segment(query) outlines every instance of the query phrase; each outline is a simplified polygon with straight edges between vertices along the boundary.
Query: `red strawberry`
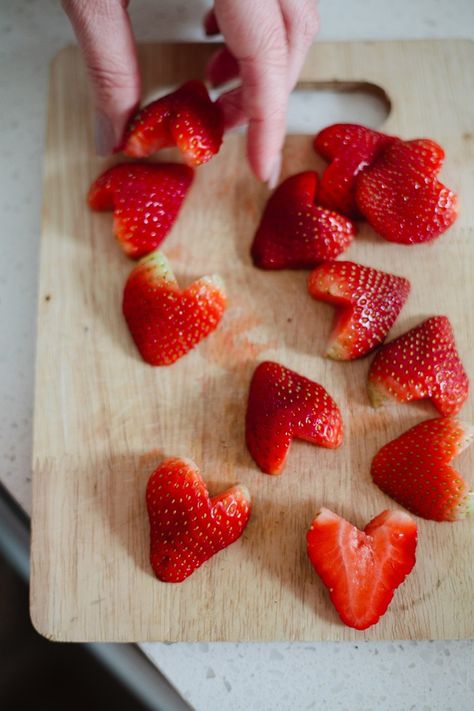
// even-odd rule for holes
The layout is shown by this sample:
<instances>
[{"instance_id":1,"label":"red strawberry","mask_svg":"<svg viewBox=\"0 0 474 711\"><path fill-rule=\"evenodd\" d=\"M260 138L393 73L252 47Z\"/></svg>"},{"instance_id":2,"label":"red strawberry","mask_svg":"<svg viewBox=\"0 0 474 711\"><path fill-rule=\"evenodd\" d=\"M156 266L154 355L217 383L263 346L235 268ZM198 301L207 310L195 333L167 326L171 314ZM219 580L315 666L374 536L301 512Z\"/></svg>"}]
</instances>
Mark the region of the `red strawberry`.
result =
<instances>
[{"instance_id":1,"label":"red strawberry","mask_svg":"<svg viewBox=\"0 0 474 711\"><path fill-rule=\"evenodd\" d=\"M384 147L395 139L362 126L353 124L335 124L322 130L314 139L314 148L323 158L331 162L322 175L318 196L318 202L324 206L354 218L361 217L356 204L354 194L356 178L361 171L373 163Z\"/></svg>"},{"instance_id":2,"label":"red strawberry","mask_svg":"<svg viewBox=\"0 0 474 711\"><path fill-rule=\"evenodd\" d=\"M212 102L204 84L197 79L187 82L175 91L153 102L139 111L131 121L125 137L123 150L125 154L134 157L146 157L160 149L176 145L183 153L190 164L196 166L206 162L219 151L222 142L224 125L222 113L218 105Z\"/></svg>"},{"instance_id":3,"label":"red strawberry","mask_svg":"<svg viewBox=\"0 0 474 711\"><path fill-rule=\"evenodd\" d=\"M457 414L468 395L469 381L456 348L452 327L447 316L436 316L428 319L382 348L376 355L369 370L368 383L369 395L373 406L378 407L388 400L393 400L401 402L429 398L440 413L445 416Z\"/></svg>"},{"instance_id":4,"label":"red strawberry","mask_svg":"<svg viewBox=\"0 0 474 711\"><path fill-rule=\"evenodd\" d=\"M324 260L335 258L349 246L355 234L355 227L351 221L336 213L315 205L314 201L317 187L317 174L309 171L289 177L274 191L267 204L252 245L252 257L255 265L264 269L310 268Z\"/></svg>"},{"instance_id":5,"label":"red strawberry","mask_svg":"<svg viewBox=\"0 0 474 711\"><path fill-rule=\"evenodd\" d=\"M126 163L114 166L102 174L91 186L88 197L89 206L95 210L114 210L114 232L125 253L132 258L139 258L154 250L164 239L172 227L193 179L193 169L179 164L151 164Z\"/></svg>"},{"instance_id":6,"label":"red strawberry","mask_svg":"<svg viewBox=\"0 0 474 711\"><path fill-rule=\"evenodd\" d=\"M186 459L172 458L165 461L152 473L147 485L146 500L150 524L150 562L156 577L165 582L181 583L206 561L219 551L236 541L242 534L248 522L251 511L250 495L246 487L239 484L210 499L205 483L193 461Z\"/></svg>"},{"instance_id":7,"label":"red strawberry","mask_svg":"<svg viewBox=\"0 0 474 711\"><path fill-rule=\"evenodd\" d=\"M169 264L165 256L157 250L141 260L130 274L125 286L123 298L123 312L132 336L144 360L151 365L169 365L183 356L216 328L222 317L226 304L226 299L220 278L216 276L202 277L183 290L180 289Z\"/></svg>"},{"instance_id":8,"label":"red strawberry","mask_svg":"<svg viewBox=\"0 0 474 711\"><path fill-rule=\"evenodd\" d=\"M361 630L365 629L376 623L386 611L396 589L410 572L415 564L415 553L417 541L417 524L408 514L398 511L384 511L376 517L361 531L344 519L324 507L312 522L307 535L307 550L311 563L329 591L331 600L345 625Z\"/></svg>"},{"instance_id":9,"label":"red strawberry","mask_svg":"<svg viewBox=\"0 0 474 711\"><path fill-rule=\"evenodd\" d=\"M291 442L293 438L304 440L326 448L336 448L341 444L343 433L342 419L337 405L321 385L277 363L268 361L260 364L255 371L250 386L246 418L246 442L251 455L261 470L268 474L278 474L282 471Z\"/></svg>"},{"instance_id":10,"label":"red strawberry","mask_svg":"<svg viewBox=\"0 0 474 711\"><path fill-rule=\"evenodd\" d=\"M358 208L374 229L386 240L404 244L415 244L433 240L451 226L457 217L457 196L436 179L444 157L444 152L438 144L426 139L405 142L397 140L386 147L375 163L365 169L357 178L355 195Z\"/></svg>"},{"instance_id":11,"label":"red strawberry","mask_svg":"<svg viewBox=\"0 0 474 711\"><path fill-rule=\"evenodd\" d=\"M308 285L309 292L313 298L333 304L337 309L327 355L335 360L348 360L364 356L384 340L399 314L409 294L410 284L407 279L351 262L340 261L325 263L316 268L310 275Z\"/></svg>"},{"instance_id":12,"label":"red strawberry","mask_svg":"<svg viewBox=\"0 0 474 711\"><path fill-rule=\"evenodd\" d=\"M382 447L373 459L371 471L374 482L388 495L412 512L424 518L440 521L455 521L463 518L474 511L474 492L469 492L469 486L450 464L451 460L463 451L471 442L474 437L474 426L449 418L437 418L422 422Z\"/></svg>"}]
</instances>

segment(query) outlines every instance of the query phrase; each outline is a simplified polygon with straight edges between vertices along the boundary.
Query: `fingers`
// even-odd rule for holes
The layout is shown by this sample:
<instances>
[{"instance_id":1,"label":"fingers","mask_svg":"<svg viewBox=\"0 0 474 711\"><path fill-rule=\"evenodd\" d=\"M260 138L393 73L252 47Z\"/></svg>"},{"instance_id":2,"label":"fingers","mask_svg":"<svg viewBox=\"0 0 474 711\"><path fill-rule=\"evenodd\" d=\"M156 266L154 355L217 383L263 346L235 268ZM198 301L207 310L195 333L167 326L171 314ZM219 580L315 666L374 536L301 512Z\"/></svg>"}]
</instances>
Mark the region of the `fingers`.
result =
<instances>
[{"instance_id":1,"label":"fingers","mask_svg":"<svg viewBox=\"0 0 474 711\"><path fill-rule=\"evenodd\" d=\"M280 5L287 36L288 46L288 90L291 92L296 84L308 50L314 39L319 27L319 17L317 7L317 0L280 0Z\"/></svg>"},{"instance_id":2,"label":"fingers","mask_svg":"<svg viewBox=\"0 0 474 711\"><path fill-rule=\"evenodd\" d=\"M218 50L213 54L208 62L206 69L206 77L213 87L217 87L235 78L239 73L239 66L237 60L229 51L226 47Z\"/></svg>"},{"instance_id":3,"label":"fingers","mask_svg":"<svg viewBox=\"0 0 474 711\"><path fill-rule=\"evenodd\" d=\"M232 105L238 118L243 114L249 120L247 142L248 161L259 180L270 181L277 171L285 132L288 93L287 80L288 47L283 17L276 0L238 0L215 0L215 14L229 50L238 62L242 83L241 90L221 98L220 102L227 120L231 121Z\"/></svg>"},{"instance_id":4,"label":"fingers","mask_svg":"<svg viewBox=\"0 0 474 711\"><path fill-rule=\"evenodd\" d=\"M95 0L89 3L82 0L62 0L62 4L71 21L84 57L92 85L97 113L96 132L96 145L99 154L106 155L120 145L126 123L138 104L140 97L140 80L135 47L132 31L126 8L127 4L126 0Z\"/></svg>"}]
</instances>

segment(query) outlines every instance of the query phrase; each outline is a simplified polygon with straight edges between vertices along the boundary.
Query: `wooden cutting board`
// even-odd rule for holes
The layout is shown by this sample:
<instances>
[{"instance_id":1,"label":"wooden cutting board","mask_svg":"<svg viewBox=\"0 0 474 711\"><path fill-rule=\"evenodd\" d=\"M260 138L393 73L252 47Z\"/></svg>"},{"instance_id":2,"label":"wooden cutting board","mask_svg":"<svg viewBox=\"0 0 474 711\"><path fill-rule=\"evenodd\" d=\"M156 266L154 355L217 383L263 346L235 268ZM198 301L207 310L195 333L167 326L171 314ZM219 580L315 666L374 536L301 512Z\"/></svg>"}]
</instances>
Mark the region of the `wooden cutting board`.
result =
<instances>
[{"instance_id":1,"label":"wooden cutting board","mask_svg":"<svg viewBox=\"0 0 474 711\"><path fill-rule=\"evenodd\" d=\"M67 48L56 57L51 72L45 167L35 406L31 612L36 629L51 639L72 641L203 640L299 640L465 638L474 634L472 523L440 524L419 519L418 563L381 622L363 634L342 626L305 554L305 531L321 505L329 507L361 527L384 508L397 506L370 482L369 462L381 445L435 412L426 402L371 410L365 393L369 358L353 363L337 363L322 357L334 311L308 297L305 272L266 273L252 268L248 249L268 192L251 176L244 157L244 136L229 134L219 155L197 171L195 184L163 249L183 285L204 274L220 273L227 285L230 306L218 331L172 367L152 369L140 360L121 316L121 292L131 265L112 237L112 215L90 213L84 200L89 184L110 162L94 156L90 99L80 56L75 48ZM408 138L430 136L444 145L448 157L441 177L461 194L461 216L453 229L434 244L414 247L389 244L364 227L345 257L410 278L414 289L391 334L395 337L431 314L449 315L467 371L474 377L474 105L474 44L462 41L318 44L310 53L300 79L307 84L368 82L385 91L392 108L383 130ZM196 461L213 492L241 480L253 492L254 514L244 536L180 585L159 583L152 575L148 561L148 526L143 495L149 474L165 456L188 456ZM272 358L323 384L341 407L345 425L345 442L333 452L295 441L281 477L263 476L252 462L244 444L244 413L249 380L258 361ZM198 44L144 45L140 53L145 93L201 75L212 47ZM311 136L287 137L282 175L323 166L311 149ZM462 473L473 479L474 446L455 462ZM472 422L474 397L470 396L461 416ZM170 150L162 156L180 159Z\"/></svg>"}]
</instances>

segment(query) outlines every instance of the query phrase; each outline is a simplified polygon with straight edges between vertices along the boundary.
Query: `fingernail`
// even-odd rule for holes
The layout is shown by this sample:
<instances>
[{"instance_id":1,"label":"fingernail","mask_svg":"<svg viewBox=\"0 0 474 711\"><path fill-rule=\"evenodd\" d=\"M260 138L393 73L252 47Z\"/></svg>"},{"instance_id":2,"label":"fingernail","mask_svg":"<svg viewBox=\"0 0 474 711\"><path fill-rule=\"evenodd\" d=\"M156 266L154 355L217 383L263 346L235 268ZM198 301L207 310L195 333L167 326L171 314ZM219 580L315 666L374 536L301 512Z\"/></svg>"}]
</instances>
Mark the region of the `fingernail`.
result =
<instances>
[{"instance_id":1,"label":"fingernail","mask_svg":"<svg viewBox=\"0 0 474 711\"><path fill-rule=\"evenodd\" d=\"M276 187L279 179L281 168L281 164L282 160L281 158L281 154L279 154L273 165L272 169L271 169L269 177L267 181L268 188L272 190Z\"/></svg>"},{"instance_id":2,"label":"fingernail","mask_svg":"<svg viewBox=\"0 0 474 711\"><path fill-rule=\"evenodd\" d=\"M114 150L116 142L115 134L112 123L108 117L104 114L97 112L95 119L95 128L94 135L97 154L103 156L110 155Z\"/></svg>"}]
</instances>

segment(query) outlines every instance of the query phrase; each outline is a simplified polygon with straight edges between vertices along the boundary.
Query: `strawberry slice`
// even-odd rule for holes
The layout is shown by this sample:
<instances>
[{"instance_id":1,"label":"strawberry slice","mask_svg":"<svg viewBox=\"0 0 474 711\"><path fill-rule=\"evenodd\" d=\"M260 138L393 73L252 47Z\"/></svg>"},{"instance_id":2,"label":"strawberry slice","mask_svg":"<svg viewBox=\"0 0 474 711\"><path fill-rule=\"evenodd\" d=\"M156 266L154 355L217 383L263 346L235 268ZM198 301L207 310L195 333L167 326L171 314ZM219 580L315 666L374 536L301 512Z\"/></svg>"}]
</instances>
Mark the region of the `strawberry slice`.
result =
<instances>
[{"instance_id":1,"label":"strawberry slice","mask_svg":"<svg viewBox=\"0 0 474 711\"><path fill-rule=\"evenodd\" d=\"M170 230L180 210L185 197L193 179L193 169L179 164L154 164L124 163L112 167L96 179L89 190L88 198L89 206L94 210L105 211L114 210L114 222L113 229L119 243L127 256L137 259L151 252L159 246Z\"/></svg>"},{"instance_id":2,"label":"strawberry slice","mask_svg":"<svg viewBox=\"0 0 474 711\"><path fill-rule=\"evenodd\" d=\"M357 178L355 195L358 208L373 228L386 240L403 244L416 244L433 240L450 227L457 217L457 195L438 181L436 177L444 158L444 151L435 142L425 139L404 142L397 140L387 146L374 164L366 168Z\"/></svg>"},{"instance_id":3,"label":"strawberry slice","mask_svg":"<svg viewBox=\"0 0 474 711\"><path fill-rule=\"evenodd\" d=\"M176 146L184 155L190 165L197 166L210 160L219 150L223 137L224 123L222 114L218 105L212 102L203 81L193 80L185 83L175 91L151 103L139 111L131 120L124 141L123 152L130 157L146 157L162 148Z\"/></svg>"},{"instance_id":4,"label":"strawberry slice","mask_svg":"<svg viewBox=\"0 0 474 711\"><path fill-rule=\"evenodd\" d=\"M414 567L417 538L417 524L408 514L398 511L384 511L376 517L361 531L344 519L323 507L312 523L307 534L307 550L311 563L329 591L331 600L344 623L356 629L363 630L375 624L386 611L396 589Z\"/></svg>"},{"instance_id":5,"label":"strawberry slice","mask_svg":"<svg viewBox=\"0 0 474 711\"><path fill-rule=\"evenodd\" d=\"M327 352L327 356L337 360L349 360L364 356L377 346L384 340L399 314L409 294L410 284L407 279L348 261L327 262L316 268L309 276L308 289L312 297L334 305L337 309Z\"/></svg>"},{"instance_id":6,"label":"strawberry slice","mask_svg":"<svg viewBox=\"0 0 474 711\"><path fill-rule=\"evenodd\" d=\"M439 521L455 521L464 518L474 511L474 492L469 490L468 484L450 464L451 460L463 451L474 440L474 426L449 418L435 418L418 424L381 448L374 458L371 467L372 478L382 491L413 513L424 518Z\"/></svg>"},{"instance_id":7,"label":"strawberry slice","mask_svg":"<svg viewBox=\"0 0 474 711\"><path fill-rule=\"evenodd\" d=\"M226 304L226 300L221 279L217 276L202 277L183 290L180 289L166 257L157 250L140 261L130 274L126 283L123 296L123 313L132 336L144 361L152 365L170 365L184 355L216 328L222 317Z\"/></svg>"},{"instance_id":8,"label":"strawberry slice","mask_svg":"<svg viewBox=\"0 0 474 711\"><path fill-rule=\"evenodd\" d=\"M381 133L356 124L335 124L324 129L315 136L314 143L314 148L324 159L331 162L322 175L318 196L318 201L321 205L353 218L361 217L356 203L354 194L357 175L368 166L372 164L383 149L394 139Z\"/></svg>"},{"instance_id":9,"label":"strawberry slice","mask_svg":"<svg viewBox=\"0 0 474 711\"><path fill-rule=\"evenodd\" d=\"M150 562L156 577L165 582L180 583L188 577L206 561L218 552L234 542L242 535L251 515L251 503L249 491L245 486L239 484L214 497L210 498L205 484L196 465L189 459L172 458L165 461L152 473L147 485L146 500L150 524Z\"/></svg>"},{"instance_id":10,"label":"strawberry slice","mask_svg":"<svg viewBox=\"0 0 474 711\"><path fill-rule=\"evenodd\" d=\"M456 348L452 327L448 318L444 316L436 316L428 319L382 348L376 355L369 370L368 383L369 396L373 406L377 407L389 400L403 402L429 398L442 416L456 415L467 398L469 387L469 381Z\"/></svg>"},{"instance_id":11,"label":"strawberry slice","mask_svg":"<svg viewBox=\"0 0 474 711\"><path fill-rule=\"evenodd\" d=\"M327 259L334 259L350 245L356 232L354 224L344 217L314 204L318 180L316 172L306 171L288 178L279 185L268 201L259 226L256 232L251 252L254 264L263 269L309 268Z\"/></svg>"},{"instance_id":12,"label":"strawberry slice","mask_svg":"<svg viewBox=\"0 0 474 711\"><path fill-rule=\"evenodd\" d=\"M296 438L330 449L337 448L342 442L343 426L340 412L335 402L321 385L275 362L265 361L256 368L250 384L246 418L246 442L251 455L262 471L268 474L281 474L292 439Z\"/></svg>"}]
</instances>

